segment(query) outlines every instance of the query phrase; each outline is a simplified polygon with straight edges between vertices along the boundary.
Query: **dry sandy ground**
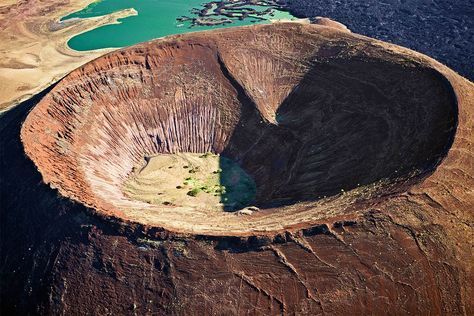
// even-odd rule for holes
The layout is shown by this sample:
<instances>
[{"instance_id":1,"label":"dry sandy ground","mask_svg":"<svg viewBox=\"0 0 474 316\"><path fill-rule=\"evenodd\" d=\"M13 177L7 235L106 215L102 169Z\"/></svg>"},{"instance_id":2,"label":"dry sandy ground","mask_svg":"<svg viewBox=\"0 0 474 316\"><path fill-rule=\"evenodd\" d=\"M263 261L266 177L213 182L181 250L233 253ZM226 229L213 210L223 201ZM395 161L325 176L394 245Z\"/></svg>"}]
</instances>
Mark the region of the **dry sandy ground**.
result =
<instances>
[{"instance_id":1,"label":"dry sandy ground","mask_svg":"<svg viewBox=\"0 0 474 316\"><path fill-rule=\"evenodd\" d=\"M179 153L175 154L161 154L147 158L143 165L137 166L125 185L124 190L130 197L150 204L161 205L167 205L171 207L178 208L182 211L205 210L211 212L221 212L226 209L235 210L245 208L255 195L255 185L247 174L236 164L227 159L211 153L202 154L190 153Z\"/></svg>"},{"instance_id":2,"label":"dry sandy ground","mask_svg":"<svg viewBox=\"0 0 474 316\"><path fill-rule=\"evenodd\" d=\"M125 191L132 197L145 202L153 204L162 204L195 209L196 208L217 209L219 206L220 198L216 189L220 187L218 170L219 166L218 156L206 157L200 154L183 153L172 155L159 155L149 158L145 166L137 168L137 172L125 183ZM207 188L213 192L206 193L202 188ZM194 188L195 194L191 193Z\"/></svg>"},{"instance_id":3,"label":"dry sandy ground","mask_svg":"<svg viewBox=\"0 0 474 316\"><path fill-rule=\"evenodd\" d=\"M66 44L72 36L104 24L116 23L117 18L137 14L133 9L121 11L110 15L64 23L58 20L68 13L76 11L95 1L93 0L75 0L65 1L55 0L51 1L31 0L16 1L8 0L0 0L0 111L4 111L44 89L61 78L75 68L103 54L110 50L100 50L92 52L79 52L69 49Z\"/></svg>"}]
</instances>

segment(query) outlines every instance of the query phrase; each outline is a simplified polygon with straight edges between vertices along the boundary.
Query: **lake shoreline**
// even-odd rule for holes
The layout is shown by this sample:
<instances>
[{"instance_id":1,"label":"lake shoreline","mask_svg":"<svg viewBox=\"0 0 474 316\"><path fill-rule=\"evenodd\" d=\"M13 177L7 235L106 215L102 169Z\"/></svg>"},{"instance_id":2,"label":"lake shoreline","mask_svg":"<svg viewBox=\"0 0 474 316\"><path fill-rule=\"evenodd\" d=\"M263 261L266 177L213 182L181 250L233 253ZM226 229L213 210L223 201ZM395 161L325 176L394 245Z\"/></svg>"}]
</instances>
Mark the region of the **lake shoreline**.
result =
<instances>
[{"instance_id":1,"label":"lake shoreline","mask_svg":"<svg viewBox=\"0 0 474 316\"><path fill-rule=\"evenodd\" d=\"M236 2L224 1L218 1L214 0L203 4L203 9L194 8L192 11L197 17L182 16L177 19L179 21L190 21L192 26L211 26L228 24L233 23L233 19L243 20L249 18L256 20L267 20L263 17L267 15L273 16L273 10L286 11L286 2L276 0L267 0L256 2L253 0L241 0ZM249 8L248 6L254 6L265 8L262 12L254 8Z\"/></svg>"},{"instance_id":2,"label":"lake shoreline","mask_svg":"<svg viewBox=\"0 0 474 316\"><path fill-rule=\"evenodd\" d=\"M274 20L290 20L295 18L284 9L283 2L276 0L265 0L257 2L253 0L241 0L234 2L228 1L212 1L203 4L200 0L180 0L172 1L168 0L158 1L145 0L138 2L127 0L104 0L90 5L61 19L66 22L72 19L87 19L105 15L121 10L133 8L138 12L137 16L119 20L120 24L103 26L75 36L67 43L72 50L85 51L113 47L124 47L162 37L171 35L222 28L270 23Z\"/></svg>"},{"instance_id":3,"label":"lake shoreline","mask_svg":"<svg viewBox=\"0 0 474 316\"><path fill-rule=\"evenodd\" d=\"M72 37L102 25L117 23L118 19L134 14L132 10L90 19L63 22L59 19L70 12L76 11L93 2L93 0L80 0L67 5L59 1L52 1L45 4L41 2L32 4L14 4L0 7L0 19L6 23L0 23L0 27L3 31L0 35L0 80L2 84L0 88L0 113L6 112L20 103L35 95L60 79L74 69L114 49L107 49L85 52L73 50L67 45L67 41Z\"/></svg>"}]
</instances>

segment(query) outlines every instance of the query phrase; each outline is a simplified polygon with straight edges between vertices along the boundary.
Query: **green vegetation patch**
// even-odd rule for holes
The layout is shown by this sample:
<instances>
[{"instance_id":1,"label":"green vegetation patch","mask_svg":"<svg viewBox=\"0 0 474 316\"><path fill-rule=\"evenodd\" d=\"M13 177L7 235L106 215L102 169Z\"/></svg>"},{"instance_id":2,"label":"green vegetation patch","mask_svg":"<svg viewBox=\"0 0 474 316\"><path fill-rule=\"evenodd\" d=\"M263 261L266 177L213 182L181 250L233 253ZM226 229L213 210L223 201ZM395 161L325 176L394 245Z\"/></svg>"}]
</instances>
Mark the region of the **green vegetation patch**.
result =
<instances>
[{"instance_id":1,"label":"green vegetation patch","mask_svg":"<svg viewBox=\"0 0 474 316\"><path fill-rule=\"evenodd\" d=\"M131 197L145 202L149 204L183 207L222 209L227 210L236 210L246 207L254 201L256 192L255 182L238 164L230 159L211 153L198 154L192 153L180 153L176 154L165 154L148 157L143 166L135 166L130 177L124 185L124 193Z\"/></svg>"}]
</instances>

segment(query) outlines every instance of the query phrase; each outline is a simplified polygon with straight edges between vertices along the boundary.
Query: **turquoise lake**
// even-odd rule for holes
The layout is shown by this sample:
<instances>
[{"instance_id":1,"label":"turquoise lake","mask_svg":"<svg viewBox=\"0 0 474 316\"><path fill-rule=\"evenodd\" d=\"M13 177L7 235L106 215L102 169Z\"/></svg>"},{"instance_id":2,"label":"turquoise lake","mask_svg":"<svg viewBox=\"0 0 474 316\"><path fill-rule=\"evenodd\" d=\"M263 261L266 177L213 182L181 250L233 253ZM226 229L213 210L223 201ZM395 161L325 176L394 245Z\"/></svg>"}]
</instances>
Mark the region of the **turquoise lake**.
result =
<instances>
[{"instance_id":1,"label":"turquoise lake","mask_svg":"<svg viewBox=\"0 0 474 316\"><path fill-rule=\"evenodd\" d=\"M251 16L243 20L234 19L233 23L215 26L192 26L190 21L180 22L175 19L182 16L197 17L192 12L193 8L203 9L204 0L99 0L81 10L63 17L62 21L73 18L87 18L100 16L126 9L132 8L137 11L139 15L119 19L120 24L105 25L75 36L69 40L68 45L75 50L82 51L106 48L127 46L168 35L185 33L220 28L255 24L270 23L271 19L275 20L282 19L295 19L289 12L274 10L271 14L263 15L264 21ZM263 12L267 7L249 5L244 7L256 9Z\"/></svg>"}]
</instances>

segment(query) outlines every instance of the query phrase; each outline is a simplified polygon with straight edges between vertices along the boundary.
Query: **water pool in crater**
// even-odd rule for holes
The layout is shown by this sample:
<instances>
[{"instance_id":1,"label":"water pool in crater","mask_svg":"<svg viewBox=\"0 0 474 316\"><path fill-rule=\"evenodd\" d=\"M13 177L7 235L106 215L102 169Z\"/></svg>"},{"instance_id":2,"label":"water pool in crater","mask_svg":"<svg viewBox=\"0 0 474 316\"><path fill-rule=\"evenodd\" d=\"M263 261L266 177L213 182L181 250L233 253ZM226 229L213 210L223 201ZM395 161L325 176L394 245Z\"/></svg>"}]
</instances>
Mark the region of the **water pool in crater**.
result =
<instances>
[{"instance_id":1,"label":"water pool in crater","mask_svg":"<svg viewBox=\"0 0 474 316\"><path fill-rule=\"evenodd\" d=\"M288 20L295 19L290 13L274 9L271 13L258 18L250 17L242 20L234 19L232 23L212 26L191 26L191 21L178 21L177 18L184 16L198 16L192 13L193 8L203 9L203 0L101 0L93 3L81 10L63 17L62 21L75 18L88 18L101 16L132 8L139 14L118 19L119 23L102 26L77 35L68 41L68 46L75 50L83 51L115 47L129 46L141 42L169 35L214 29L218 28L240 26L255 24L270 23L271 20ZM268 7L247 5L244 7L254 9L260 12L264 11Z\"/></svg>"}]
</instances>

